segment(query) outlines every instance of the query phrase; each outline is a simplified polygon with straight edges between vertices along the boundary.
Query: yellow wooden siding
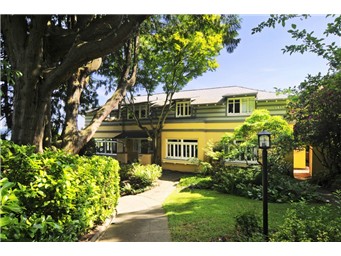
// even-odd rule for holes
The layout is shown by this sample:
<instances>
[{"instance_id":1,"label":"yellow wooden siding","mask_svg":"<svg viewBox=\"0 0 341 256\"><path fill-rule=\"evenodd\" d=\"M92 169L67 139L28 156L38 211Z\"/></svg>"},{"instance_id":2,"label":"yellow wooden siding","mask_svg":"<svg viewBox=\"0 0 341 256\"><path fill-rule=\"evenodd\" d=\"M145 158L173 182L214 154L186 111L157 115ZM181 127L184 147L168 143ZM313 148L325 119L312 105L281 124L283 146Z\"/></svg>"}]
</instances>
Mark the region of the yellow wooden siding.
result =
<instances>
[{"instance_id":1,"label":"yellow wooden siding","mask_svg":"<svg viewBox=\"0 0 341 256\"><path fill-rule=\"evenodd\" d=\"M293 165L294 169L305 169L306 167L306 150L304 149L300 150L294 150L293 153L293 161L294 161Z\"/></svg>"},{"instance_id":2,"label":"yellow wooden siding","mask_svg":"<svg viewBox=\"0 0 341 256\"><path fill-rule=\"evenodd\" d=\"M152 155L150 154L139 154L138 157L139 163L143 165L153 164L152 163Z\"/></svg>"}]
</instances>

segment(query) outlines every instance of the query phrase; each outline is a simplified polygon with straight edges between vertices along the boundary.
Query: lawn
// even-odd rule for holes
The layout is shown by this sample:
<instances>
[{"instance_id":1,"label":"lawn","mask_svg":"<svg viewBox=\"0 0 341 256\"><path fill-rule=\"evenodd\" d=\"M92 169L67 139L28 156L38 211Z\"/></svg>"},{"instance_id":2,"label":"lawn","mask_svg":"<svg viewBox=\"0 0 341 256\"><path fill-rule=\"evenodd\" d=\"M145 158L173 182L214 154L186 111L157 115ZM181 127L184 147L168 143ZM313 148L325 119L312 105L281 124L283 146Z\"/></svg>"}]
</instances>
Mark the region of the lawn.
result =
<instances>
[{"instance_id":1,"label":"lawn","mask_svg":"<svg viewBox=\"0 0 341 256\"><path fill-rule=\"evenodd\" d=\"M172 241L179 242L183 242L198 241L202 242L217 241L220 237L227 236L233 232L236 216L247 211L253 212L262 217L262 201L252 200L237 196L225 194L210 190L200 189L183 189L179 188L167 198L163 205L168 215L170 232L172 237ZM275 228L282 224L286 209L290 207L290 204L275 204L269 203L269 229Z\"/></svg>"}]
</instances>

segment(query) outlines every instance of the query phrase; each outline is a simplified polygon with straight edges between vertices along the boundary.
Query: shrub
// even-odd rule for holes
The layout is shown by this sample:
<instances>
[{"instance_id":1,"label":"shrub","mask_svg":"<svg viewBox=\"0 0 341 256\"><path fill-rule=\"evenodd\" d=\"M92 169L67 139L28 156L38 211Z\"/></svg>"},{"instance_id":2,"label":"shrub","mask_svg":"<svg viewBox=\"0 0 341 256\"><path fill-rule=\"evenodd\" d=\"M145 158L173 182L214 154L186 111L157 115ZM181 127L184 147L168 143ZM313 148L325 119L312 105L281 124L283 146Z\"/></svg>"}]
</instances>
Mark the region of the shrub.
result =
<instances>
[{"instance_id":1,"label":"shrub","mask_svg":"<svg viewBox=\"0 0 341 256\"><path fill-rule=\"evenodd\" d=\"M184 187L194 189L208 189L212 188L213 185L212 178L208 176L204 177L198 176L192 176L188 177L184 177L180 179L179 185L182 187Z\"/></svg>"},{"instance_id":2,"label":"shrub","mask_svg":"<svg viewBox=\"0 0 341 256\"><path fill-rule=\"evenodd\" d=\"M263 236L261 232L262 230L259 224L259 218L255 213L251 212L246 212L244 213L239 215L235 217L235 236L233 240L246 242L255 241L261 241L263 240Z\"/></svg>"},{"instance_id":3,"label":"shrub","mask_svg":"<svg viewBox=\"0 0 341 256\"><path fill-rule=\"evenodd\" d=\"M59 150L54 151L48 150L41 154L35 154L33 147L16 145L11 142L1 141L1 175L10 185L5 185L12 189L6 191L16 196L17 200L12 195L13 202L17 202L22 212L6 214L14 219L10 228L5 230L6 241L76 241L79 236L87 232L96 224L101 222L113 212L119 196L119 187L118 162L111 158L95 156L90 158L67 154Z\"/></svg>"},{"instance_id":4,"label":"shrub","mask_svg":"<svg viewBox=\"0 0 341 256\"><path fill-rule=\"evenodd\" d=\"M244 168L229 166L231 167L222 167L214 173L212 179L214 184L213 187L221 192L243 196L248 198L262 200L262 173L259 167L254 167ZM269 171L268 186L268 200L271 202L289 202L293 201L297 202L303 199L307 201L320 201L321 199L317 191L317 186L312 184L307 181L300 181L293 178L280 172L275 172L271 170Z\"/></svg>"},{"instance_id":5,"label":"shrub","mask_svg":"<svg viewBox=\"0 0 341 256\"><path fill-rule=\"evenodd\" d=\"M143 165L136 163L129 165L123 165L120 170L121 184L121 195L128 194L134 194L142 192L155 184L155 183L161 176L162 172L162 168L156 164L148 165Z\"/></svg>"},{"instance_id":6,"label":"shrub","mask_svg":"<svg viewBox=\"0 0 341 256\"><path fill-rule=\"evenodd\" d=\"M239 195L255 199L261 199L261 186L259 185L261 172L259 168L250 168L228 167L223 167L213 175L212 179L214 184L214 188L221 192L226 193L232 194Z\"/></svg>"},{"instance_id":7,"label":"shrub","mask_svg":"<svg viewBox=\"0 0 341 256\"><path fill-rule=\"evenodd\" d=\"M296 204L294 209L288 209L286 213L283 225L279 227L278 231L274 232L270 237L271 241L307 242L337 242L341 241L341 225L340 208L335 209L331 204L327 205L307 207L305 202L296 203ZM336 218L329 218L334 215Z\"/></svg>"}]
</instances>

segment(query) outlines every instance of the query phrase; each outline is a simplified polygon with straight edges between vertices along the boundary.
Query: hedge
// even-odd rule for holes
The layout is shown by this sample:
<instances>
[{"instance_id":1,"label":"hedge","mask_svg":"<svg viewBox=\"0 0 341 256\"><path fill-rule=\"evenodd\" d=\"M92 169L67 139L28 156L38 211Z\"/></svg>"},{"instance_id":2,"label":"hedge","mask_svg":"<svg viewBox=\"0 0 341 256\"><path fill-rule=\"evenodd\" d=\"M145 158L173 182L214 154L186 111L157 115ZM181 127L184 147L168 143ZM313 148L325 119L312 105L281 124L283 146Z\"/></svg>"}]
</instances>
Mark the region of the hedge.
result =
<instances>
[{"instance_id":1,"label":"hedge","mask_svg":"<svg viewBox=\"0 0 341 256\"><path fill-rule=\"evenodd\" d=\"M48 149L40 154L34 153L34 146L19 146L7 141L1 141L1 219L0 224L2 241L77 241L81 235L86 233L97 224L102 222L113 213L117 204L120 192L119 185L119 165L117 161L109 157L95 156L91 158L68 154L60 150L54 150Z\"/></svg>"}]
</instances>

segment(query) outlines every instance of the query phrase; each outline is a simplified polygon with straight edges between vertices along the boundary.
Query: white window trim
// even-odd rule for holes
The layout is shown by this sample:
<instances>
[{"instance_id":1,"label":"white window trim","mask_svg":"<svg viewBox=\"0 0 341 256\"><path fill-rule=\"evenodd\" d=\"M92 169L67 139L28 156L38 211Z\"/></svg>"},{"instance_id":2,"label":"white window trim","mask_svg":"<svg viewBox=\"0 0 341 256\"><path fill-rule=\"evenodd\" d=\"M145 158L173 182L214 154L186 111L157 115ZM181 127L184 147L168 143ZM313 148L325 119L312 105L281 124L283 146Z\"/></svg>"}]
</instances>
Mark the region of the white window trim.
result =
<instances>
[{"instance_id":1,"label":"white window trim","mask_svg":"<svg viewBox=\"0 0 341 256\"><path fill-rule=\"evenodd\" d=\"M255 97L242 97L238 98L228 98L227 101L227 115L248 115L252 113L255 109ZM235 101L238 100L240 101L240 112L235 113ZM233 100L233 113L230 113L229 110L229 101ZM247 108L245 112L243 112L243 104L248 104Z\"/></svg>"},{"instance_id":2,"label":"white window trim","mask_svg":"<svg viewBox=\"0 0 341 256\"><path fill-rule=\"evenodd\" d=\"M190 117L192 113L191 112L191 102L189 101L183 101L179 102L176 102L176 107L175 109L176 117ZM178 110L179 108L179 106L182 110L180 114ZM186 115L182 113L187 113L185 112L189 113ZM187 112L186 110L187 108Z\"/></svg>"},{"instance_id":3,"label":"white window trim","mask_svg":"<svg viewBox=\"0 0 341 256\"><path fill-rule=\"evenodd\" d=\"M140 119L146 119L148 115L147 114L147 105L137 105L139 106L135 106L135 111L138 111L138 115L137 118ZM127 118L128 120L132 120L134 119L133 115L131 116L130 117L130 112L134 111L133 110L132 108L127 108ZM142 116L142 111L145 110L145 114L146 115Z\"/></svg>"},{"instance_id":4,"label":"white window trim","mask_svg":"<svg viewBox=\"0 0 341 256\"><path fill-rule=\"evenodd\" d=\"M99 155L116 155L118 150L117 143L116 141L108 140L96 140L96 154ZM103 149L103 151L98 150L100 149Z\"/></svg>"},{"instance_id":5,"label":"white window trim","mask_svg":"<svg viewBox=\"0 0 341 256\"><path fill-rule=\"evenodd\" d=\"M193 159L197 159L198 157L198 140L190 140L193 141L197 141L195 142L189 142L190 139L167 139L166 142L166 159L186 160ZM176 156L175 155L176 150L177 152L181 151L179 152L181 153ZM177 140L175 141L172 140Z\"/></svg>"}]
</instances>

